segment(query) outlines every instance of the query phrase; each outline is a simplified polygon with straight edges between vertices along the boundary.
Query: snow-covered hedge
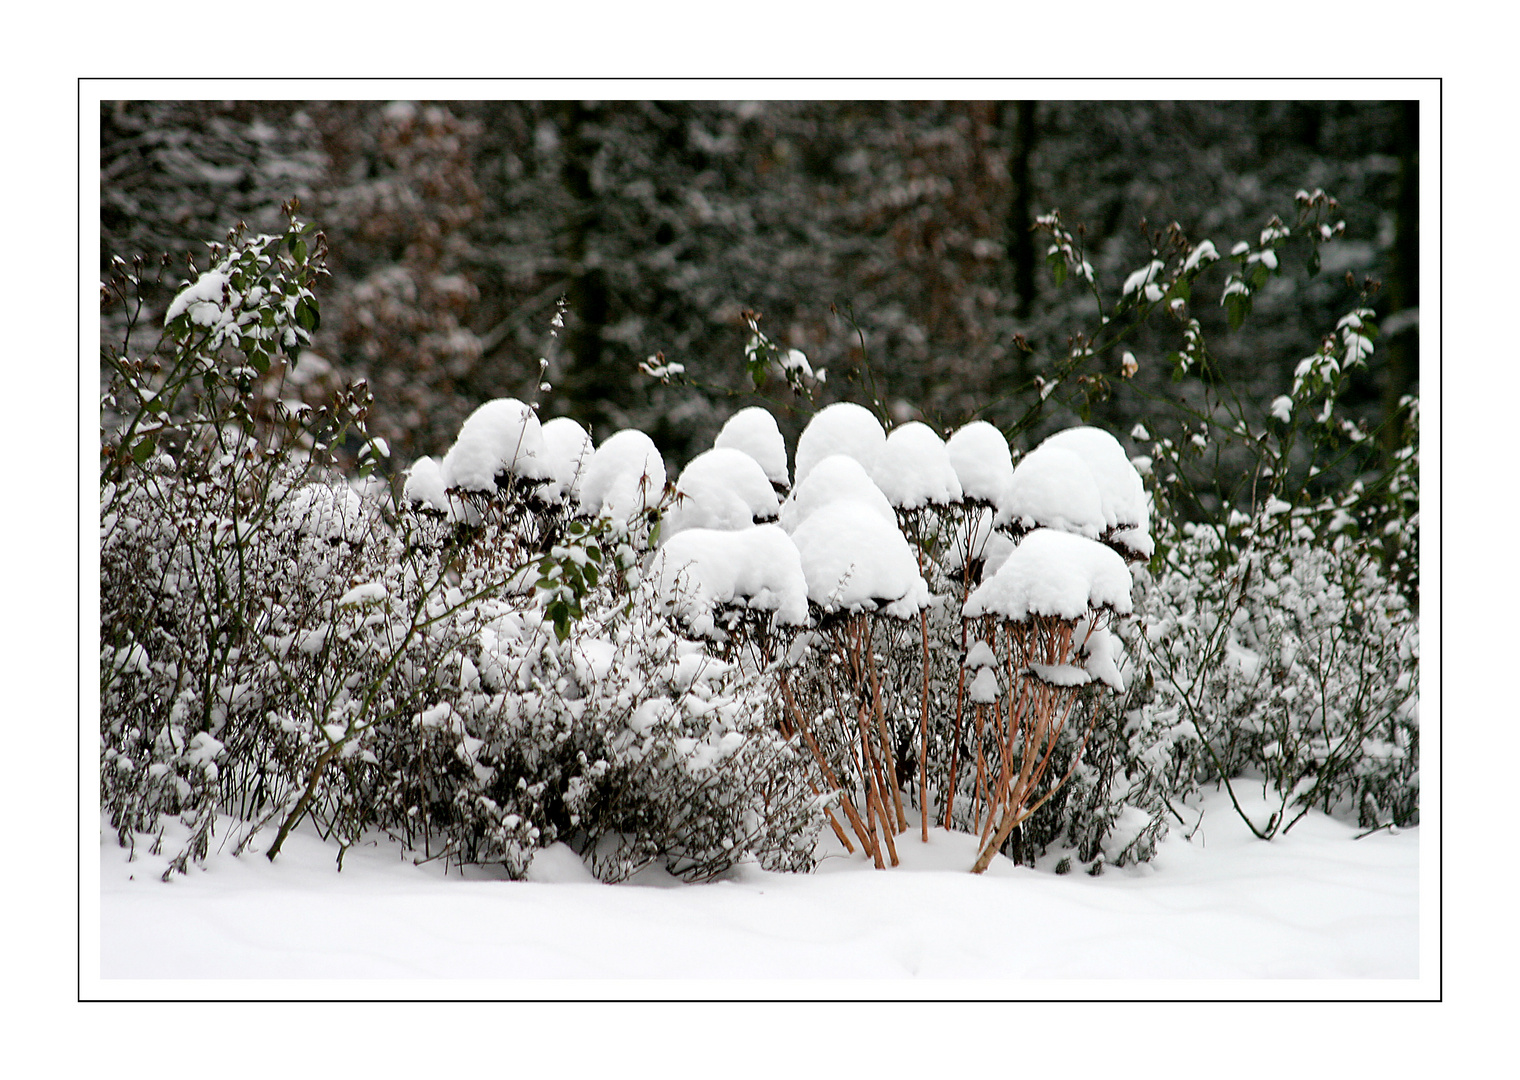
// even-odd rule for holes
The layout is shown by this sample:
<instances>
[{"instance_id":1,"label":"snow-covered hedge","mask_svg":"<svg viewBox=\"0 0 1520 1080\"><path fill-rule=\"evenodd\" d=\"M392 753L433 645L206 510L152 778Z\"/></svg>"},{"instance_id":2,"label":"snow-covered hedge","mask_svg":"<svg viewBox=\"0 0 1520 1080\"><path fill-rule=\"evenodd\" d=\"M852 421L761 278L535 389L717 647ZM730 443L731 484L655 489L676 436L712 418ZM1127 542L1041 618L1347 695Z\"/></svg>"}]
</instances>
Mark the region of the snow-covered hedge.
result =
<instances>
[{"instance_id":1,"label":"snow-covered hedge","mask_svg":"<svg viewBox=\"0 0 1520 1080\"><path fill-rule=\"evenodd\" d=\"M1311 806L1355 815L1368 827L1418 820L1418 622L1387 569L1407 579L1407 550L1385 540L1418 525L1407 508L1392 527L1371 520L1358 492L1294 506L1273 495L1215 527L1179 522L1184 450L1207 439L1157 439L1143 457L1097 426L1073 425L1020 454L985 421L941 433L918 421L889 426L863 406L839 402L815 413L792 458L773 415L755 406L735 412L710 450L671 470L648 435L632 428L601 437L513 398L487 402L466 420L446 455L413 461L394 486L339 471L331 447L359 443L371 464L387 451L365 435L362 387L315 411L270 398L271 364L293 365L318 315L308 286L320 274L320 245L295 221L286 237L236 241L211 271L187 283L168 315L164 368L117 354L102 404L102 798L123 843L156 842L171 817L190 830L173 868L203 856L217 833L239 848L261 835L272 859L291 828L308 821L343 849L376 828L403 839L420 857L499 865L519 877L545 845L565 842L607 881L654 862L687 879L710 878L743 859L786 870L809 868L823 827L885 867L911 822L978 835L981 869L997 850L1027 862L1058 845L1091 868L1149 858L1177 805L1205 782L1257 782L1278 796L1278 813L1251 828L1270 837ZM1309 396L1333 393L1344 356L1311 357L1281 409L1291 427ZM1281 495L1296 447L1241 420L1232 431L1275 453L1262 474ZM1417 454L1389 473L1390 505L1417 506ZM794 389L813 376L803 357L757 349L752 363L780 363ZM1150 268L1125 302L1164 292L1162 266Z\"/></svg>"}]
</instances>

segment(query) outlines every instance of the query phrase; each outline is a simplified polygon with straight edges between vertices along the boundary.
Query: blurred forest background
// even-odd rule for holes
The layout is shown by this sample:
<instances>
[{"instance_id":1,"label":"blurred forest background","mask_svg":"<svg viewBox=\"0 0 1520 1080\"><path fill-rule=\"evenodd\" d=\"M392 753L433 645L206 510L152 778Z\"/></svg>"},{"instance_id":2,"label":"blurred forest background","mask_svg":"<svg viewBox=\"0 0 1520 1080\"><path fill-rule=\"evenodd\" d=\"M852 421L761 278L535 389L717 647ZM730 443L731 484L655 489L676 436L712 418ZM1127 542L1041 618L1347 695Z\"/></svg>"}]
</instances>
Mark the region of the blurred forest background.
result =
<instances>
[{"instance_id":1,"label":"blurred forest background","mask_svg":"<svg viewBox=\"0 0 1520 1080\"><path fill-rule=\"evenodd\" d=\"M622 426L643 428L677 468L709 445L726 416L757 399L744 371L745 310L762 313L761 330L829 372L815 403L870 400L873 385L890 415L946 427L979 417L1007 427L1030 406L1033 379L1067 353L1069 334L1098 329L1093 297L1053 281L1034 218L1057 208L1067 228L1084 227L1087 253L1107 297L1151 257L1155 233L1176 223L1193 244L1210 238L1223 256L1278 214L1291 223L1296 190L1321 188L1339 200L1346 233L1323 247L1317 276L1295 265L1258 292L1247 333L1230 334L1219 301L1222 272L1191 297L1224 377L1263 411L1373 277L1382 338L1341 409L1376 423L1393 415L1399 396L1418 393L1418 104L1411 102L310 102L120 101L101 105L101 259L175 256L158 296L159 318L194 257L241 219L257 232L281 230L280 204L293 196L329 239L332 279L317 289L324 316L313 346L278 394L314 400L344 381L365 377L376 398L370 429L390 441L393 469L447 449L462 420L486 399L542 400L542 416L572 415L600 440ZM1178 383L1161 357L1179 345L1180 325L1156 319L1130 344L1140 371L1122 380L1119 355L1094 358L1114 389L1091 418L1123 435L1161 398L1199 396L1198 371ZM767 401L793 439L811 412L776 378ZM654 353L681 364L704 386L664 385L637 370ZM1056 399L1026 442L1073 420ZM865 383L860 340L845 311L863 332L873 382ZM539 391L541 356L552 390ZM564 328L550 333L562 297Z\"/></svg>"}]
</instances>

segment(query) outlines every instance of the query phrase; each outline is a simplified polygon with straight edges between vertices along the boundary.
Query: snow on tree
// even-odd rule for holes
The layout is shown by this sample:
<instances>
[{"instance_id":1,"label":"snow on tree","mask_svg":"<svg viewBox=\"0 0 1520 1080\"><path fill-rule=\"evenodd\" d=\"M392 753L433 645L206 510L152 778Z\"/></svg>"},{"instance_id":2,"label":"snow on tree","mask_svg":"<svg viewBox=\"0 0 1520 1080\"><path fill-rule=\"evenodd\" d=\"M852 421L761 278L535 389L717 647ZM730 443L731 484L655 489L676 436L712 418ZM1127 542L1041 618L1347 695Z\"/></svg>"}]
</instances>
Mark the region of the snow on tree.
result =
<instances>
[{"instance_id":1,"label":"snow on tree","mask_svg":"<svg viewBox=\"0 0 1520 1080\"><path fill-rule=\"evenodd\" d=\"M1098 490L1105 525L1106 539L1122 548L1130 558L1149 558L1155 549L1150 534L1150 505L1143 481L1122 446L1112 434L1099 428L1084 426L1067 429L1050 436L1041 446L1057 447L1077 453L1088 466Z\"/></svg>"},{"instance_id":2,"label":"snow on tree","mask_svg":"<svg viewBox=\"0 0 1520 1080\"><path fill-rule=\"evenodd\" d=\"M1122 557L1111 548L1084 536L1040 528L1026 535L996 573L973 592L962 609L968 619L987 618L993 638L1001 628L1004 669L1020 681L992 711L996 762L982 759L986 750L978 750L977 777L999 777L988 785L981 851L973 870L984 871L1014 827L1030 817L1071 778L1097 722L1098 712L1089 706L1084 732L1064 776L1043 784L1059 739L1086 686L1095 679L1118 691L1124 686L1117 664L1118 644L1099 621L1132 610L1132 577ZM983 702L977 701L979 725Z\"/></svg>"},{"instance_id":3,"label":"snow on tree","mask_svg":"<svg viewBox=\"0 0 1520 1080\"><path fill-rule=\"evenodd\" d=\"M758 462L751 456L737 449L717 447L693 458L677 479L675 505L667 512L662 535L668 537L692 528L733 530L776 519L780 506L775 489Z\"/></svg>"},{"instance_id":4,"label":"snow on tree","mask_svg":"<svg viewBox=\"0 0 1520 1080\"><path fill-rule=\"evenodd\" d=\"M962 487L944 442L928 425L915 421L895 427L887 436L877 455L871 471L874 482L894 507L911 510L933 505L944 506L960 502L962 495Z\"/></svg>"},{"instance_id":5,"label":"snow on tree","mask_svg":"<svg viewBox=\"0 0 1520 1080\"><path fill-rule=\"evenodd\" d=\"M1081 536L1042 527L1026 535L995 574L975 590L964 604L963 615L973 618L990 614L1005 620L1022 622L1038 616L1074 621L1083 617L1090 609L1104 608L1123 615L1131 610L1132 575L1121 557L1109 547Z\"/></svg>"},{"instance_id":6,"label":"snow on tree","mask_svg":"<svg viewBox=\"0 0 1520 1080\"><path fill-rule=\"evenodd\" d=\"M773 415L767 410L757 405L738 410L726 421L713 443L714 448L729 448L739 450L749 455L759 464L779 494L790 490L791 484L786 444Z\"/></svg>"},{"instance_id":7,"label":"snow on tree","mask_svg":"<svg viewBox=\"0 0 1520 1080\"><path fill-rule=\"evenodd\" d=\"M726 640L727 634L718 626L724 606L774 614L777 625L800 626L808 621L808 588L799 551L779 525L762 524L736 530L688 529L666 540L655 557L651 571L662 599L696 636Z\"/></svg>"},{"instance_id":8,"label":"snow on tree","mask_svg":"<svg viewBox=\"0 0 1520 1080\"><path fill-rule=\"evenodd\" d=\"M666 482L666 473L662 457L650 437L636 429L625 429L615 433L594 450L582 476L579 497L581 512L592 515L605 515L616 520L625 520L659 505Z\"/></svg>"},{"instance_id":9,"label":"snow on tree","mask_svg":"<svg viewBox=\"0 0 1520 1080\"><path fill-rule=\"evenodd\" d=\"M794 484L800 485L814 466L827 457L837 454L853 457L870 474L886 440L886 434L879 420L867 409L854 403L840 402L828 406L817 413L806 426L798 440L795 457Z\"/></svg>"},{"instance_id":10,"label":"snow on tree","mask_svg":"<svg viewBox=\"0 0 1520 1080\"><path fill-rule=\"evenodd\" d=\"M431 456L423 456L415 461L406 471L403 487L403 500L442 513L449 513L449 501L445 491L447 487L438 463Z\"/></svg>"}]
</instances>

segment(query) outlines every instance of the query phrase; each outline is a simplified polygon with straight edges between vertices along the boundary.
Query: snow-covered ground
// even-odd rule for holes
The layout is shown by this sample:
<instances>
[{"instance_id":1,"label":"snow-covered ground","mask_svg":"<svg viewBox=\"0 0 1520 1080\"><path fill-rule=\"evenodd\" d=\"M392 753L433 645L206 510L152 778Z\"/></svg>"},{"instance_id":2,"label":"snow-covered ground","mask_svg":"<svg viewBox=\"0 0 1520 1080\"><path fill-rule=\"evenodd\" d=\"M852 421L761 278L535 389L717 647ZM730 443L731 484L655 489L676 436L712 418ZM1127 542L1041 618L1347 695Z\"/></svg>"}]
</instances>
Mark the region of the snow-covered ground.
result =
<instances>
[{"instance_id":1,"label":"snow-covered ground","mask_svg":"<svg viewBox=\"0 0 1520 1080\"><path fill-rule=\"evenodd\" d=\"M618 887L596 883L568 848L541 853L527 882L513 882L407 862L386 842L351 850L337 873L333 849L298 831L276 861L214 853L206 867L161 884L163 861L140 850L133 862L104 829L100 849L99 983L84 962L87 989L108 997L711 997L733 998L1416 997L1420 963L1420 829L1363 836L1344 823L1313 814L1270 844L1251 838L1223 795L1210 792L1164 842L1153 863L1089 876L1015 867L1000 857L984 877L966 872L976 855L973 838L934 830L924 846L915 825L897 840L902 866L882 873L826 835L830 854L813 875L774 874L746 867L715 883L686 886L653 871Z\"/></svg>"}]
</instances>

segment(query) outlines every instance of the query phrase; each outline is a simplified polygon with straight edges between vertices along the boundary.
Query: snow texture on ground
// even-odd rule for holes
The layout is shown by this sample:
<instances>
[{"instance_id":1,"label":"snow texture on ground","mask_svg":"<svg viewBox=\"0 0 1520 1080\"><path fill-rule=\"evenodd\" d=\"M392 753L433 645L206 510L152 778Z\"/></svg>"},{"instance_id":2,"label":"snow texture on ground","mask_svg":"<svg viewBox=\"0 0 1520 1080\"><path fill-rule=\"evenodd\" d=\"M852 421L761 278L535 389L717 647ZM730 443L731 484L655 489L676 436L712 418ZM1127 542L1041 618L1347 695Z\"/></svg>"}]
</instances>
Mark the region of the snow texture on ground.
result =
<instances>
[{"instance_id":1,"label":"snow texture on ground","mask_svg":"<svg viewBox=\"0 0 1520 1080\"><path fill-rule=\"evenodd\" d=\"M1090 875L1051 873L1055 852L1037 869L1016 867L1000 857L982 877L966 872L976 854L974 837L933 829L925 846L914 823L898 842L902 866L877 872L862 855L846 856L827 832L821 866L811 875L775 874L746 866L708 885L683 885L653 870L617 887L596 883L570 850L559 845L538 855L527 882L510 882L478 868L464 874L404 860L388 842L352 849L337 873L332 848L298 829L273 865L258 855L213 854L206 867L161 884L162 859L140 850L134 862L103 827L100 857L100 973L103 993L118 979L499 980L724 980L727 996L836 996L897 996L1040 997L1056 993L1021 980L1398 980L1418 977L1418 829L1356 837L1353 827L1314 813L1270 844L1250 837L1223 794L1209 793L1167 837L1153 863ZM557 981L543 997L593 993ZM1236 785L1248 809L1265 814L1263 803ZM807 983L735 983L731 980L807 979ZM220 992L259 996L257 985ZM628 993L600 984L597 997ZM315 985L286 994L321 996ZM538 997L531 983L514 993Z\"/></svg>"}]
</instances>

